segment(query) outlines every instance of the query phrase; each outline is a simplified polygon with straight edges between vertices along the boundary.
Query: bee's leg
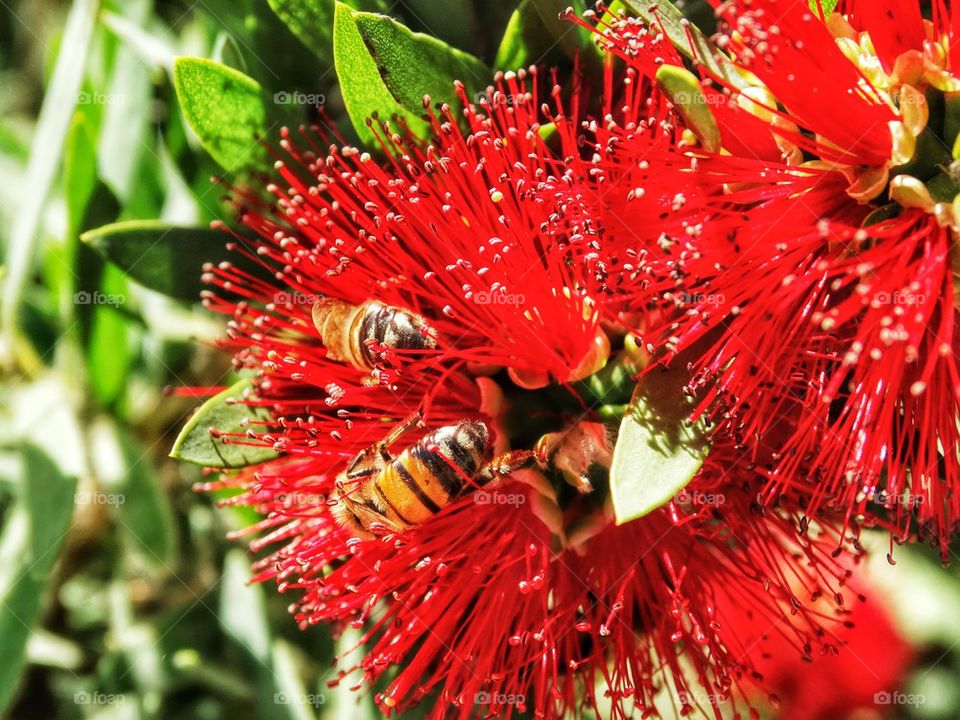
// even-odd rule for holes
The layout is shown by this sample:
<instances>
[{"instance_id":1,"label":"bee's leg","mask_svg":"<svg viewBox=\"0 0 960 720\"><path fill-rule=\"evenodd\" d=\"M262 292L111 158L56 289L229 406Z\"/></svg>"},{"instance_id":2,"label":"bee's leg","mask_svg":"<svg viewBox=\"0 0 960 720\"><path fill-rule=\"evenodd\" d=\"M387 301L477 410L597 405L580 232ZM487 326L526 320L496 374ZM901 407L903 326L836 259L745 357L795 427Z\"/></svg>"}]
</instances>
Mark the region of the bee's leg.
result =
<instances>
[{"instance_id":1,"label":"bee's leg","mask_svg":"<svg viewBox=\"0 0 960 720\"><path fill-rule=\"evenodd\" d=\"M391 431L381 442L377 443L374 447L379 453L384 462L389 462L393 459L388 450L389 446L395 442L405 433L419 424L423 420L420 411L416 411L403 421L394 427Z\"/></svg>"},{"instance_id":2,"label":"bee's leg","mask_svg":"<svg viewBox=\"0 0 960 720\"><path fill-rule=\"evenodd\" d=\"M353 499L345 495L340 495L338 504L333 511L339 523L348 528L354 536L363 539L370 539L390 533L401 533L403 529L379 512L369 506L366 502Z\"/></svg>"},{"instance_id":3,"label":"bee's leg","mask_svg":"<svg viewBox=\"0 0 960 720\"><path fill-rule=\"evenodd\" d=\"M348 463L344 476L349 479L355 479L368 476L380 470L385 462L391 462L393 458L387 448L414 426L421 422L422 416L418 410L401 423L395 426L384 439L361 451ZM380 456L375 458L374 454Z\"/></svg>"},{"instance_id":4,"label":"bee's leg","mask_svg":"<svg viewBox=\"0 0 960 720\"><path fill-rule=\"evenodd\" d=\"M353 480L366 477L378 471L382 466L382 461L377 457L372 455L376 445L372 448L366 448L358 453L350 462L345 470L344 477L348 479Z\"/></svg>"},{"instance_id":5,"label":"bee's leg","mask_svg":"<svg viewBox=\"0 0 960 720\"><path fill-rule=\"evenodd\" d=\"M502 454L492 459L481 468L475 477L474 482L481 487L496 481L503 477L516 471L530 467L537 463L533 452L526 450L514 450Z\"/></svg>"}]
</instances>

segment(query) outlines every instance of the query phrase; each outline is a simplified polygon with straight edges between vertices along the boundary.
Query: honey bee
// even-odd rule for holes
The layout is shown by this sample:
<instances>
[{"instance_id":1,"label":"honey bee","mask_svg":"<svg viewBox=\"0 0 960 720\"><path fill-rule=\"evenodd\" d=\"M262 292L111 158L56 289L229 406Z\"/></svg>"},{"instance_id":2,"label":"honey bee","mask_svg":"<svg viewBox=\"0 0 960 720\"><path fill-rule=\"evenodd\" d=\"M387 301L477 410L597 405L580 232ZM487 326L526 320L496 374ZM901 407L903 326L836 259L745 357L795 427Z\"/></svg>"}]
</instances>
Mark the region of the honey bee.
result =
<instances>
[{"instance_id":1,"label":"honey bee","mask_svg":"<svg viewBox=\"0 0 960 720\"><path fill-rule=\"evenodd\" d=\"M593 490L589 475L591 468L598 465L609 469L612 462L613 445L609 428L605 424L589 421L581 421L560 432L549 433L542 436L537 443L533 451L537 464L543 469L547 468L560 472L566 481L581 493L586 494Z\"/></svg>"},{"instance_id":2,"label":"honey bee","mask_svg":"<svg viewBox=\"0 0 960 720\"><path fill-rule=\"evenodd\" d=\"M398 426L383 440L357 454L338 478L337 502L333 514L357 537L368 538L387 533L398 533L424 522L470 490L483 487L533 463L533 454L528 451L509 451L494 458L489 430L482 421L465 420L432 431L394 457L388 449L402 435L421 421L419 414L415 414Z\"/></svg>"},{"instance_id":3,"label":"honey bee","mask_svg":"<svg viewBox=\"0 0 960 720\"><path fill-rule=\"evenodd\" d=\"M374 300L368 300L359 305L353 305L330 297L322 297L315 302L312 309L313 322L323 340L330 358L346 363L360 370L372 370L387 363L390 350L431 350L437 347L436 333L420 315L404 309L387 305Z\"/></svg>"}]
</instances>

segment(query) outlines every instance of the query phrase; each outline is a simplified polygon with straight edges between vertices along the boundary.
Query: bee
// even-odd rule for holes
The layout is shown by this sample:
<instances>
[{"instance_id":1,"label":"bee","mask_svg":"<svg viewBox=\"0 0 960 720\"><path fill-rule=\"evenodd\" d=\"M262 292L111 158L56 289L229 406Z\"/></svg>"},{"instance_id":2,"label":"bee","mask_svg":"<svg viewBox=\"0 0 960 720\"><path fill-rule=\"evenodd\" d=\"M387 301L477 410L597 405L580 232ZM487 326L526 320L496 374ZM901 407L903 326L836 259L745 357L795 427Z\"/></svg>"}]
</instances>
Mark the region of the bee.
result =
<instances>
[{"instance_id":1,"label":"bee","mask_svg":"<svg viewBox=\"0 0 960 720\"><path fill-rule=\"evenodd\" d=\"M601 422L581 421L560 432L548 433L541 437L534 448L533 453L537 463L541 468L559 471L566 481L582 494L590 493L593 489L589 475L591 469L597 465L609 469L612 462L613 444L609 428Z\"/></svg>"},{"instance_id":2,"label":"bee","mask_svg":"<svg viewBox=\"0 0 960 720\"><path fill-rule=\"evenodd\" d=\"M368 300L359 305L355 305L329 297L322 297L313 304L312 319L323 340L330 358L346 363L360 370L372 370L387 363L390 350L431 350L437 347L436 333L420 315L404 309L383 304L375 300Z\"/></svg>"},{"instance_id":3,"label":"bee","mask_svg":"<svg viewBox=\"0 0 960 720\"><path fill-rule=\"evenodd\" d=\"M338 478L337 502L333 514L357 537L368 538L387 533L399 533L424 522L470 490L480 488L534 463L531 451L510 451L494 457L489 430L482 421L466 420L433 430L395 457L388 450L402 435L422 421L417 412L398 426L383 440L357 454Z\"/></svg>"}]
</instances>

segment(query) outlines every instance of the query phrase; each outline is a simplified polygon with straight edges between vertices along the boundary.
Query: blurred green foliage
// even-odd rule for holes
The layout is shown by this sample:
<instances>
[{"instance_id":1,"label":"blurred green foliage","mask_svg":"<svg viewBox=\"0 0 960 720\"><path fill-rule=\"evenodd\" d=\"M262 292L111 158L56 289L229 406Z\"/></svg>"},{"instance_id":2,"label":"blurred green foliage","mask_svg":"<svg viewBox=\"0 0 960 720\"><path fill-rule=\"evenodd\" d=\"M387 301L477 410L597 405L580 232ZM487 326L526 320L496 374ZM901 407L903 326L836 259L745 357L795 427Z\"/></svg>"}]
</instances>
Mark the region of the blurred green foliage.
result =
<instances>
[{"instance_id":1,"label":"blurred green foliage","mask_svg":"<svg viewBox=\"0 0 960 720\"><path fill-rule=\"evenodd\" d=\"M178 103L173 71L177 56L213 59L252 78L268 111L263 119L254 107L250 123L318 120L310 107L289 104L289 97L324 95L326 116L348 140L355 137L334 72L332 35L315 21L332 17L332 2L279 0L20 0L0 1L0 243L4 252L0 343L0 715L15 718L360 718L372 712L369 700L358 700L343 687L329 688L335 641L324 627L301 632L286 612L289 600L270 587L250 586L247 551L224 540L227 531L250 524L249 513L217 510L209 498L191 491L202 470L166 457L197 400L165 391L170 387L227 386L236 381L227 356L211 346L223 324L192 301L195 278L171 279L165 271L212 260L207 223L231 214L211 176L242 168L243 135L220 152L195 132L199 117L212 108ZM440 13L434 0L364 0L354 8L386 12L416 32L426 32L492 66L498 57L563 64L570 40L536 25L548 0L525 0L518 10L510 0L445 0ZM910 682L941 702L899 709L913 718L956 718L960 600L957 568L943 571L917 549L897 555L914 580L887 587L905 630L920 646L925 662ZM104 260L119 232L135 235L142 252L122 260L126 274ZM168 228L200 228L174 248ZM129 223L86 238L80 235L116 222ZM922 605L924 623L911 623L911 610ZM691 17L710 21L700 2Z\"/></svg>"}]
</instances>

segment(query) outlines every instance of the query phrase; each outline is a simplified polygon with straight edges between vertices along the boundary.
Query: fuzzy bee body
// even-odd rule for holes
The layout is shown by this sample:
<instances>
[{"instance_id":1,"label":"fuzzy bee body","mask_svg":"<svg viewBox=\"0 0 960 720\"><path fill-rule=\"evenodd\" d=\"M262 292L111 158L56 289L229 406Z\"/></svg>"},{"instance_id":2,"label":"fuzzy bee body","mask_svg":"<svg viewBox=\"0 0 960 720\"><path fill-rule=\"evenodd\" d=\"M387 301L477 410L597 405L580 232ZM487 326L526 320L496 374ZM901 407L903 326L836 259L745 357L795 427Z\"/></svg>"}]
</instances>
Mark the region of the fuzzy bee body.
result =
<instances>
[{"instance_id":1,"label":"fuzzy bee body","mask_svg":"<svg viewBox=\"0 0 960 720\"><path fill-rule=\"evenodd\" d=\"M324 341L329 357L348 364L360 370L371 370L388 362L389 350L414 351L430 350L437 347L435 333L421 316L410 311L371 300L355 306L335 298L323 297L315 302L312 311L313 322Z\"/></svg>"},{"instance_id":2,"label":"fuzzy bee body","mask_svg":"<svg viewBox=\"0 0 960 720\"><path fill-rule=\"evenodd\" d=\"M484 486L500 477L529 464L533 460L528 452L507 453L493 460L489 432L484 422L466 420L436 429L394 457L387 450L388 446L420 419L416 417L397 428L382 442L358 454L338 480L339 491L334 512L339 521L359 537L369 537L386 532L401 532L424 522L470 490Z\"/></svg>"}]
</instances>

